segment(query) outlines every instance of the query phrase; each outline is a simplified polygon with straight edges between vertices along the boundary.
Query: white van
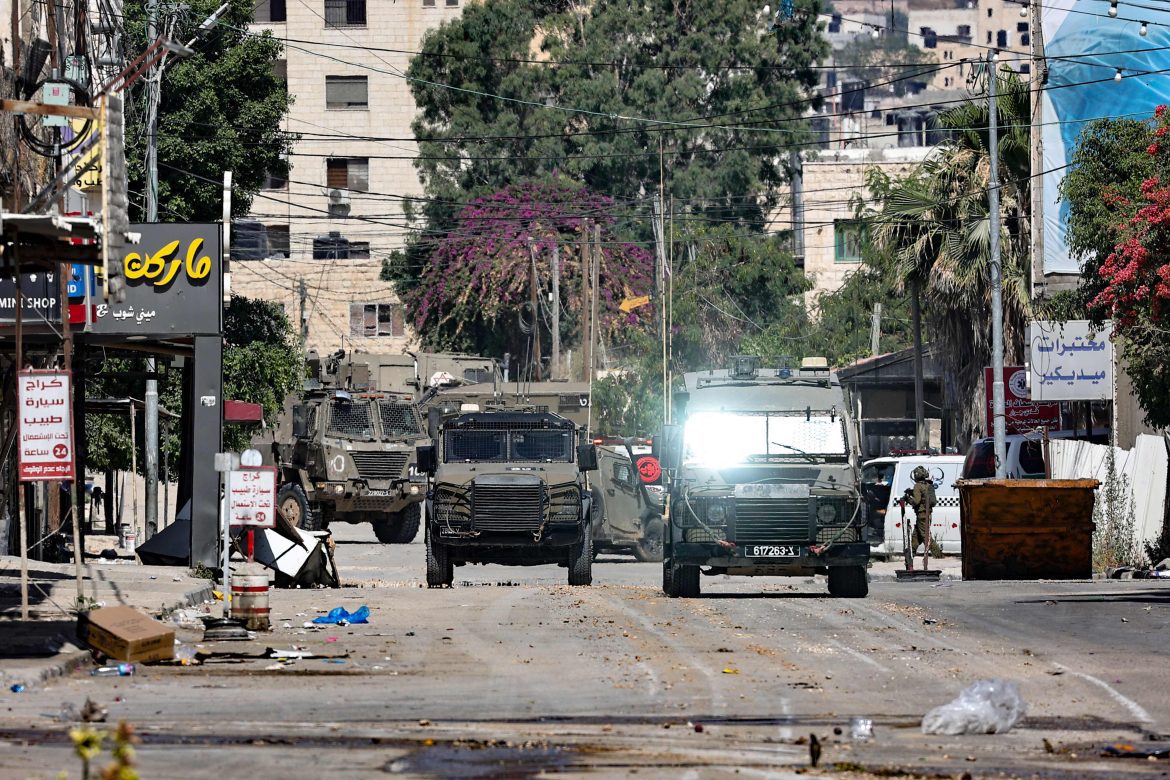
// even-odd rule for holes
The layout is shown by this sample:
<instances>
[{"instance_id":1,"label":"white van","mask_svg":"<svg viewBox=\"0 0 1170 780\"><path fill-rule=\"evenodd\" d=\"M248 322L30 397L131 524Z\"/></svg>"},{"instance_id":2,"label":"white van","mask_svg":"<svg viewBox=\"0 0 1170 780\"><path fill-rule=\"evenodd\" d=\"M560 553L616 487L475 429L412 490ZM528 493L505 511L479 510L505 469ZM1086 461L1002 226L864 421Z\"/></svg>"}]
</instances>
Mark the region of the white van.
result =
<instances>
[{"instance_id":1,"label":"white van","mask_svg":"<svg viewBox=\"0 0 1170 780\"><path fill-rule=\"evenodd\" d=\"M876 528L884 528L884 540L871 546L873 553L879 555L901 555L904 547L903 526L903 514L898 502L906 490L913 487L912 473L917 466L924 466L932 476L937 502L932 515L931 538L938 543L944 553L961 554L961 537L959 495L954 483L960 479L965 458L959 455L916 455L910 456L878 458L864 463L861 473L862 493L869 510L870 524ZM914 511L908 505L905 510L905 520L912 532L915 519Z\"/></svg>"}]
</instances>

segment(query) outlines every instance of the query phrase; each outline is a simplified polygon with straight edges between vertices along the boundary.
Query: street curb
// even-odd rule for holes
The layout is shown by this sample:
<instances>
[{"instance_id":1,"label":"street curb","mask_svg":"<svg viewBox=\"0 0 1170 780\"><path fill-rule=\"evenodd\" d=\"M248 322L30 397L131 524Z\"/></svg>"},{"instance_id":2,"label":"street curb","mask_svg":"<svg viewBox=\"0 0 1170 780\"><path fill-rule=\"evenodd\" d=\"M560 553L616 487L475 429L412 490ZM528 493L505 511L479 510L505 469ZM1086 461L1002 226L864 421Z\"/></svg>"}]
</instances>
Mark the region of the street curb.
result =
<instances>
[{"instance_id":1,"label":"street curb","mask_svg":"<svg viewBox=\"0 0 1170 780\"><path fill-rule=\"evenodd\" d=\"M31 690L52 679L66 676L80 668L92 659L91 651L87 650L79 650L58 658L54 658L43 667L35 678L27 680L5 679L5 685L23 685L26 691ZM164 606L169 609L179 609L202 603L213 598L213 584L210 582L187 592L180 598Z\"/></svg>"}]
</instances>

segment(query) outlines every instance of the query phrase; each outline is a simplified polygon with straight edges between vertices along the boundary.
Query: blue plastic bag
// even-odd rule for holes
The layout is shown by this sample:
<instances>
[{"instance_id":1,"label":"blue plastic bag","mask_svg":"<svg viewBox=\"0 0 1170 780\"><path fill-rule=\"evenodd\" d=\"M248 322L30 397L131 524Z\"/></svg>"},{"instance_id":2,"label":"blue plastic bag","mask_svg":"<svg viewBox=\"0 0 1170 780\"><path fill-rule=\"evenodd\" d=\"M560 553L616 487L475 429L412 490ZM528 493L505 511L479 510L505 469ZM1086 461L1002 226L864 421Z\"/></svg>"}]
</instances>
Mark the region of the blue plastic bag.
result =
<instances>
[{"instance_id":1,"label":"blue plastic bag","mask_svg":"<svg viewBox=\"0 0 1170 780\"><path fill-rule=\"evenodd\" d=\"M316 624L337 624L341 625L352 624L368 624L369 610L365 604L352 613L349 613L345 608L341 607L334 608L326 615L315 618L312 622Z\"/></svg>"}]
</instances>

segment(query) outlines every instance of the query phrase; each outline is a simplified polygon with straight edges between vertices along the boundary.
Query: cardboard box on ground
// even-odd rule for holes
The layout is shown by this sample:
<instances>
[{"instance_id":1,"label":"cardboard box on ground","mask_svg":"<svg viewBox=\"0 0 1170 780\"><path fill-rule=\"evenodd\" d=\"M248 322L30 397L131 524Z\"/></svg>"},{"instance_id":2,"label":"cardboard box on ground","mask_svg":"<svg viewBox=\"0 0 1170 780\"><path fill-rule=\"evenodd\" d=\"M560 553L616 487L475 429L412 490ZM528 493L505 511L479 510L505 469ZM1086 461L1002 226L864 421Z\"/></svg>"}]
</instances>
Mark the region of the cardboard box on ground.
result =
<instances>
[{"instance_id":1,"label":"cardboard box on ground","mask_svg":"<svg viewBox=\"0 0 1170 780\"><path fill-rule=\"evenodd\" d=\"M92 648L100 651L111 659L126 662L143 662L173 659L175 634L174 630L131 607L119 606L102 608L79 614L78 622L78 637Z\"/></svg>"}]
</instances>

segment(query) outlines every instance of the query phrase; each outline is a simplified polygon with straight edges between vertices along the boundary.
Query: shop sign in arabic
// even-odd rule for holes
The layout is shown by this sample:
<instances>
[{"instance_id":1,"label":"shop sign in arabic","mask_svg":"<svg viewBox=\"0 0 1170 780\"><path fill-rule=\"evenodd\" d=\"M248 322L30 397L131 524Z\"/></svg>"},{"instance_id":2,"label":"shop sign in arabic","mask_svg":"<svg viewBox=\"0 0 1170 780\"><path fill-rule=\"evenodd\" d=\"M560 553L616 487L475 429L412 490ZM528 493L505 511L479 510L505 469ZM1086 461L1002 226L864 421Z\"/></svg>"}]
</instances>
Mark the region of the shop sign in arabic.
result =
<instances>
[{"instance_id":1,"label":"shop sign in arabic","mask_svg":"<svg viewBox=\"0 0 1170 780\"><path fill-rule=\"evenodd\" d=\"M1058 430L1062 429L1060 404L1052 402L1040 403L1031 400L1027 386L1027 370L1022 367L1004 367L1003 372L1005 391L1005 428L1008 435L1028 433L1041 429ZM992 385L993 369L986 367L985 371L987 435L993 435L993 390Z\"/></svg>"},{"instance_id":2,"label":"shop sign in arabic","mask_svg":"<svg viewBox=\"0 0 1170 780\"><path fill-rule=\"evenodd\" d=\"M1102 400L1112 398L1113 386L1114 357L1110 324L1094 330L1087 321L1073 321L1062 323L1037 321L1030 324L1030 360L1032 399L1040 401Z\"/></svg>"},{"instance_id":3,"label":"shop sign in arabic","mask_svg":"<svg viewBox=\"0 0 1170 780\"><path fill-rule=\"evenodd\" d=\"M272 528L275 524L276 500L276 470L271 467L243 468L228 472L227 487L228 505L227 509L230 525L235 527Z\"/></svg>"},{"instance_id":4,"label":"shop sign in arabic","mask_svg":"<svg viewBox=\"0 0 1170 780\"><path fill-rule=\"evenodd\" d=\"M20 481L72 480L74 476L73 432L70 406L71 388L71 377L68 371L34 370L19 371L17 380L18 428L18 469Z\"/></svg>"},{"instance_id":5,"label":"shop sign in arabic","mask_svg":"<svg viewBox=\"0 0 1170 780\"><path fill-rule=\"evenodd\" d=\"M222 315L222 274L220 252L220 226L211 224L141 223L132 225L131 230L140 233L142 239L125 256L123 266L126 296L122 303L97 302L92 333L112 335L155 335L159 336L219 334Z\"/></svg>"}]
</instances>

